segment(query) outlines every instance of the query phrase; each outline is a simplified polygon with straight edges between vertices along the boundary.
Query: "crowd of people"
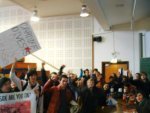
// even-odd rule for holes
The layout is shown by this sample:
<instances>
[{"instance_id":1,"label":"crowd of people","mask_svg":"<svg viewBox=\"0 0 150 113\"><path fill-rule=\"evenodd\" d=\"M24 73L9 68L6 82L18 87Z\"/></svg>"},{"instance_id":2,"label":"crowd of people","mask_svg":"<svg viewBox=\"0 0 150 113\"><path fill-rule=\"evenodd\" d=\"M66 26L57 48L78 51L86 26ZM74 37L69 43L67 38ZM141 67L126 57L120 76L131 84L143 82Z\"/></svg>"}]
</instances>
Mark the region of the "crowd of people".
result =
<instances>
[{"instance_id":1,"label":"crowd of people","mask_svg":"<svg viewBox=\"0 0 150 113\"><path fill-rule=\"evenodd\" d=\"M26 76L23 80L17 76L16 77L15 63L14 63L10 72L10 78L4 77L0 78L0 93L10 93L22 91L33 90L36 95L37 107L37 113L102 113L105 108L110 107L115 107L118 103L118 99L127 106L135 108L137 113L150 113L150 99L149 101L150 95L150 82L148 79L147 74L143 72L141 73L135 73L135 80L129 70L126 77L121 72L118 74L113 73L109 78L109 82L105 82L104 76L96 69L92 70L91 73L88 69L82 70L81 68L81 72L79 76L75 74L70 72L66 73L62 73L65 66L61 66L58 73L53 72L48 77L44 68L45 64L46 63L42 63L41 75L41 79L42 83L38 83L37 78L38 78L36 69L31 69L27 72Z\"/></svg>"}]
</instances>

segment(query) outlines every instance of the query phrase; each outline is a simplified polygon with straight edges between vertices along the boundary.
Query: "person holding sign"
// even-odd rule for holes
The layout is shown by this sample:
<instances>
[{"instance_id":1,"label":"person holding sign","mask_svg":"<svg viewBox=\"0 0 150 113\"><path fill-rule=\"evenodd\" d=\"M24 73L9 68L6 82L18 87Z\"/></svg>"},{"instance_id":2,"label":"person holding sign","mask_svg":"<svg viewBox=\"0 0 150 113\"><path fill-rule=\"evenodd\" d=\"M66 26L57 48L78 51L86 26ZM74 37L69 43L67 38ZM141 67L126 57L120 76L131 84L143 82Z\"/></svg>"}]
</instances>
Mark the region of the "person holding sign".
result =
<instances>
[{"instance_id":1,"label":"person holding sign","mask_svg":"<svg viewBox=\"0 0 150 113\"><path fill-rule=\"evenodd\" d=\"M42 88L37 81L37 74L36 70L29 70L29 72L27 74L27 80L29 81L23 80L19 80L21 79L17 77L15 73L15 62L12 66L12 68L10 72L10 78L16 85L20 91L27 91L32 90L34 91L36 95L37 109L37 113L43 113L43 96L41 95L42 89Z\"/></svg>"}]
</instances>

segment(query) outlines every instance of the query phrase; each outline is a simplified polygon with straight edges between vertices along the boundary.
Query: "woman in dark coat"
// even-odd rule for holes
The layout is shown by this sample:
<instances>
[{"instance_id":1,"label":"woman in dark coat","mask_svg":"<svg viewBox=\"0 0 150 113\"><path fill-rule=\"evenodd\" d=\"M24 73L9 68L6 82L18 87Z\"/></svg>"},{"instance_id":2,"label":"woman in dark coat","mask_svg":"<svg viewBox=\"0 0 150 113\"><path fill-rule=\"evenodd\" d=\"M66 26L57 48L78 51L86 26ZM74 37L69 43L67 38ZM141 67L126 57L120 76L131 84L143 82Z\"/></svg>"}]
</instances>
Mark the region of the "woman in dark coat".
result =
<instances>
[{"instance_id":1,"label":"woman in dark coat","mask_svg":"<svg viewBox=\"0 0 150 113\"><path fill-rule=\"evenodd\" d=\"M137 107L136 108L138 113L150 113L150 109L149 104L150 106L150 100L145 98L143 92L138 92L136 97L137 103Z\"/></svg>"}]
</instances>

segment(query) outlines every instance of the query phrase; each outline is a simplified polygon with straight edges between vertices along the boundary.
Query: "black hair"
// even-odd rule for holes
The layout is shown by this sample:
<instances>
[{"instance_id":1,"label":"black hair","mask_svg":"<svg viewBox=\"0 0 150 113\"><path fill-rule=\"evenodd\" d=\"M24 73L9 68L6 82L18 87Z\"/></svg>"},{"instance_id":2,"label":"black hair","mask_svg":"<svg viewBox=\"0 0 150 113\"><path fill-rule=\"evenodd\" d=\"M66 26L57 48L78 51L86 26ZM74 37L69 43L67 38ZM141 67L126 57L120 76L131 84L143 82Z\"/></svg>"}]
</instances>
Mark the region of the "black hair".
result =
<instances>
[{"instance_id":1,"label":"black hair","mask_svg":"<svg viewBox=\"0 0 150 113\"><path fill-rule=\"evenodd\" d=\"M84 71L84 75L87 70L89 73L89 69L85 69Z\"/></svg>"},{"instance_id":2,"label":"black hair","mask_svg":"<svg viewBox=\"0 0 150 113\"><path fill-rule=\"evenodd\" d=\"M10 79L6 77L2 77L1 79L0 77L0 88L2 88L5 83L9 81L10 82L12 81Z\"/></svg>"},{"instance_id":3,"label":"black hair","mask_svg":"<svg viewBox=\"0 0 150 113\"><path fill-rule=\"evenodd\" d=\"M98 72L98 69L96 68L92 70Z\"/></svg>"},{"instance_id":4,"label":"black hair","mask_svg":"<svg viewBox=\"0 0 150 113\"><path fill-rule=\"evenodd\" d=\"M146 97L145 93L143 91L139 90L137 90L136 93L136 95L140 93L141 94L142 94L144 98Z\"/></svg>"},{"instance_id":5,"label":"black hair","mask_svg":"<svg viewBox=\"0 0 150 113\"><path fill-rule=\"evenodd\" d=\"M110 76L109 79L114 79L114 77L112 76Z\"/></svg>"},{"instance_id":6,"label":"black hair","mask_svg":"<svg viewBox=\"0 0 150 113\"><path fill-rule=\"evenodd\" d=\"M141 76L142 74L145 75L147 78L147 73L145 72L141 72Z\"/></svg>"},{"instance_id":7,"label":"black hair","mask_svg":"<svg viewBox=\"0 0 150 113\"><path fill-rule=\"evenodd\" d=\"M36 75L37 77L37 73L36 69L30 69L28 73L27 71L27 78L29 79L30 76Z\"/></svg>"},{"instance_id":8,"label":"black hair","mask_svg":"<svg viewBox=\"0 0 150 113\"><path fill-rule=\"evenodd\" d=\"M111 77L113 74L115 79L116 77L117 79L117 74L116 73L112 73Z\"/></svg>"},{"instance_id":9,"label":"black hair","mask_svg":"<svg viewBox=\"0 0 150 113\"><path fill-rule=\"evenodd\" d=\"M139 76L141 76L141 74L139 73L135 73Z\"/></svg>"},{"instance_id":10,"label":"black hair","mask_svg":"<svg viewBox=\"0 0 150 113\"><path fill-rule=\"evenodd\" d=\"M60 75L60 79L61 81L63 77L64 78L68 79L67 75L62 75L61 77Z\"/></svg>"}]
</instances>

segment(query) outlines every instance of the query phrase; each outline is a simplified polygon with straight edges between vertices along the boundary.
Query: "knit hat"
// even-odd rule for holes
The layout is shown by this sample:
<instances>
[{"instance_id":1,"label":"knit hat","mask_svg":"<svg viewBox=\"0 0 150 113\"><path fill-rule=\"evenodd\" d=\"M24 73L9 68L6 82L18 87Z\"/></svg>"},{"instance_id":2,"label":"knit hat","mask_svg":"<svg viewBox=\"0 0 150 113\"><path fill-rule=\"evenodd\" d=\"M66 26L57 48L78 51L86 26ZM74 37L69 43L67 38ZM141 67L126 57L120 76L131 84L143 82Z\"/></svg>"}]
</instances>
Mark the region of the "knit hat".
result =
<instances>
[{"instance_id":1,"label":"knit hat","mask_svg":"<svg viewBox=\"0 0 150 113\"><path fill-rule=\"evenodd\" d=\"M0 79L0 88L2 88L2 87L6 82L10 81L11 83L11 80L9 78L3 77L1 78Z\"/></svg>"},{"instance_id":2,"label":"knit hat","mask_svg":"<svg viewBox=\"0 0 150 113\"><path fill-rule=\"evenodd\" d=\"M37 73L36 69L30 69L27 73L27 79L29 79L29 77L33 75L37 75Z\"/></svg>"}]
</instances>

